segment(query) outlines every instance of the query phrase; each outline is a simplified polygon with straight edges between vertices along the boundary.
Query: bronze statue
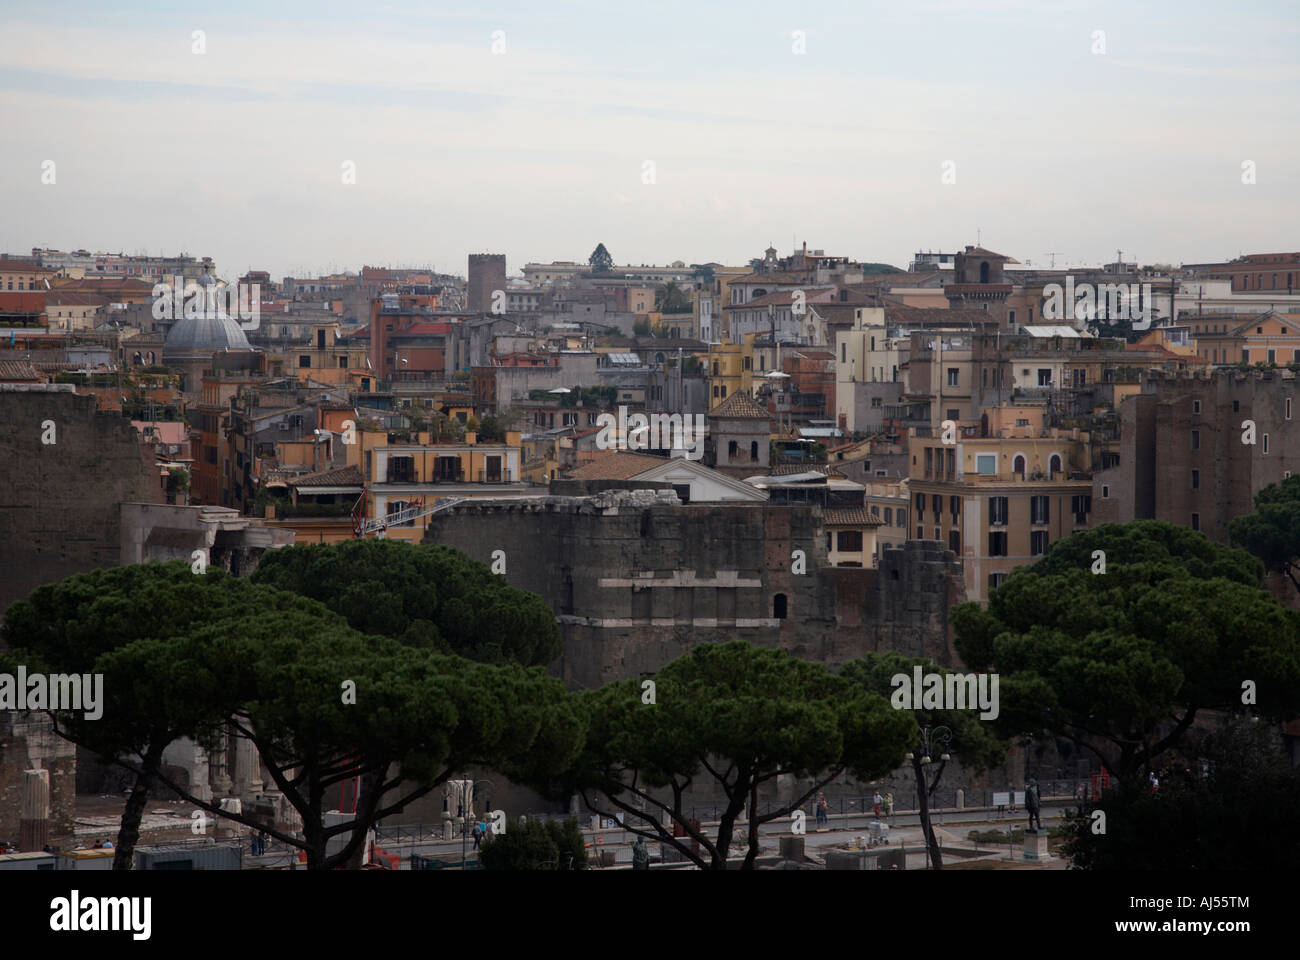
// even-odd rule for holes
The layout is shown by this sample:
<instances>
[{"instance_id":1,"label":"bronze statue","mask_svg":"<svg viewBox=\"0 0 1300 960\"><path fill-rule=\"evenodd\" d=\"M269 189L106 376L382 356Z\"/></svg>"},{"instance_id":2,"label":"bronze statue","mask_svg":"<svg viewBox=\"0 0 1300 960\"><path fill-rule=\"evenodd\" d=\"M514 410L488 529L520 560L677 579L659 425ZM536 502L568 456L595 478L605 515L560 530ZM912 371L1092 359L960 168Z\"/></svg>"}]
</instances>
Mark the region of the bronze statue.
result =
<instances>
[{"instance_id":1,"label":"bronze statue","mask_svg":"<svg viewBox=\"0 0 1300 960\"><path fill-rule=\"evenodd\" d=\"M1036 779L1031 778L1028 782L1025 793L1025 803L1029 818L1029 826L1026 832L1039 832L1042 828L1040 813L1040 802L1038 788ZM1036 821L1038 829L1033 829Z\"/></svg>"}]
</instances>

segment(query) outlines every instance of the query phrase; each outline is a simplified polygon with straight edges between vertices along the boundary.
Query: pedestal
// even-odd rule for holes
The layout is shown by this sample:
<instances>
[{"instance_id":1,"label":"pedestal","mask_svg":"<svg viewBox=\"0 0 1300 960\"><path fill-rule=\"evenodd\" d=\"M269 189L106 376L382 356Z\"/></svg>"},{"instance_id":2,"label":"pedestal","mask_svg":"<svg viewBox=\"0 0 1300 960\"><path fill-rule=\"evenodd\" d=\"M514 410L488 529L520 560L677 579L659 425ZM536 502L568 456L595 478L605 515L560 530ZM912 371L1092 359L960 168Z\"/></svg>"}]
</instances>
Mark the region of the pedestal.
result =
<instances>
[{"instance_id":1,"label":"pedestal","mask_svg":"<svg viewBox=\"0 0 1300 960\"><path fill-rule=\"evenodd\" d=\"M1046 861L1054 858L1048 853L1048 836L1046 830L1037 832L1026 831L1024 835L1022 859L1032 861Z\"/></svg>"}]
</instances>

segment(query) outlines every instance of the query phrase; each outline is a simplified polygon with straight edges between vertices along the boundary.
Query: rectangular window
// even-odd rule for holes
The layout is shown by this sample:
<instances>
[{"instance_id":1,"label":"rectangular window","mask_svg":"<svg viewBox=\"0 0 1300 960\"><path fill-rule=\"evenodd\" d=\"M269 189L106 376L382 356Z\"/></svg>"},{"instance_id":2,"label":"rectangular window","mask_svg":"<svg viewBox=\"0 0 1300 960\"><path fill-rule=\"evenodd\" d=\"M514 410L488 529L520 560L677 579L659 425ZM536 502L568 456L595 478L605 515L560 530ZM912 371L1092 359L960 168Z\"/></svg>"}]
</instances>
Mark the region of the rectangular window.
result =
<instances>
[{"instance_id":1,"label":"rectangular window","mask_svg":"<svg viewBox=\"0 0 1300 960\"><path fill-rule=\"evenodd\" d=\"M989 498L989 524L1003 524L1007 523L1008 513L1008 498L1004 496Z\"/></svg>"},{"instance_id":2,"label":"rectangular window","mask_svg":"<svg viewBox=\"0 0 1300 960\"><path fill-rule=\"evenodd\" d=\"M1195 531L1200 531L1200 518L1199 513L1191 513L1191 529Z\"/></svg>"},{"instance_id":3,"label":"rectangular window","mask_svg":"<svg viewBox=\"0 0 1300 960\"><path fill-rule=\"evenodd\" d=\"M959 368L947 368L947 386L959 386Z\"/></svg>"},{"instance_id":4,"label":"rectangular window","mask_svg":"<svg viewBox=\"0 0 1300 960\"><path fill-rule=\"evenodd\" d=\"M1038 386L1050 386L1052 381L1052 373L1051 369L1047 369L1039 368L1037 371Z\"/></svg>"},{"instance_id":5,"label":"rectangular window","mask_svg":"<svg viewBox=\"0 0 1300 960\"><path fill-rule=\"evenodd\" d=\"M949 496L949 510L954 522L956 522L960 516L960 510L961 498L958 496Z\"/></svg>"},{"instance_id":6,"label":"rectangular window","mask_svg":"<svg viewBox=\"0 0 1300 960\"><path fill-rule=\"evenodd\" d=\"M1201 401L1197 400L1193 400L1193 411L1192 409L1193 414L1200 414L1201 410Z\"/></svg>"},{"instance_id":7,"label":"rectangular window","mask_svg":"<svg viewBox=\"0 0 1300 960\"><path fill-rule=\"evenodd\" d=\"M1030 535L1030 551L1032 556L1041 556L1046 553L1048 544L1048 531L1032 531Z\"/></svg>"},{"instance_id":8,"label":"rectangular window","mask_svg":"<svg viewBox=\"0 0 1300 960\"><path fill-rule=\"evenodd\" d=\"M1285 420L1292 420L1292 399L1288 396L1285 400Z\"/></svg>"},{"instance_id":9,"label":"rectangular window","mask_svg":"<svg viewBox=\"0 0 1300 960\"><path fill-rule=\"evenodd\" d=\"M933 494L931 499L932 509L935 516L937 518L941 512L943 501L942 495L938 494Z\"/></svg>"},{"instance_id":10,"label":"rectangular window","mask_svg":"<svg viewBox=\"0 0 1300 960\"><path fill-rule=\"evenodd\" d=\"M1071 504L1072 510L1075 516L1075 521L1076 525L1086 525L1088 521L1088 516L1091 511L1091 495L1073 495Z\"/></svg>"},{"instance_id":11,"label":"rectangular window","mask_svg":"<svg viewBox=\"0 0 1300 960\"><path fill-rule=\"evenodd\" d=\"M956 528L950 530L949 535L949 549L960 556L960 533Z\"/></svg>"},{"instance_id":12,"label":"rectangular window","mask_svg":"<svg viewBox=\"0 0 1300 960\"><path fill-rule=\"evenodd\" d=\"M837 535L837 547L840 552L861 552L863 540L861 531L839 531Z\"/></svg>"},{"instance_id":13,"label":"rectangular window","mask_svg":"<svg viewBox=\"0 0 1300 960\"><path fill-rule=\"evenodd\" d=\"M1003 572L990 573L988 582L990 590L995 589L1001 585L1005 580L1007 575Z\"/></svg>"},{"instance_id":14,"label":"rectangular window","mask_svg":"<svg viewBox=\"0 0 1300 960\"><path fill-rule=\"evenodd\" d=\"M907 517L906 508L899 507L897 511L896 518L897 524L899 528L905 529Z\"/></svg>"},{"instance_id":15,"label":"rectangular window","mask_svg":"<svg viewBox=\"0 0 1300 960\"><path fill-rule=\"evenodd\" d=\"M983 475L996 475L997 471L997 454L976 454L976 473Z\"/></svg>"},{"instance_id":16,"label":"rectangular window","mask_svg":"<svg viewBox=\"0 0 1300 960\"><path fill-rule=\"evenodd\" d=\"M1031 499L1031 523L1036 524L1049 524L1050 506L1049 496L1033 496Z\"/></svg>"},{"instance_id":17,"label":"rectangular window","mask_svg":"<svg viewBox=\"0 0 1300 960\"><path fill-rule=\"evenodd\" d=\"M1266 455L1269 453L1269 434L1262 434L1262 453Z\"/></svg>"},{"instance_id":18,"label":"rectangular window","mask_svg":"<svg viewBox=\"0 0 1300 960\"><path fill-rule=\"evenodd\" d=\"M301 355L298 359L298 364L299 368L310 368L311 364L311 359L309 355Z\"/></svg>"},{"instance_id":19,"label":"rectangular window","mask_svg":"<svg viewBox=\"0 0 1300 960\"><path fill-rule=\"evenodd\" d=\"M893 508L889 507L884 507L884 524L887 526L893 526Z\"/></svg>"},{"instance_id":20,"label":"rectangular window","mask_svg":"<svg viewBox=\"0 0 1300 960\"><path fill-rule=\"evenodd\" d=\"M1199 483L1200 479L1199 470L1193 469L1191 472L1191 486L1192 490L1199 490Z\"/></svg>"},{"instance_id":21,"label":"rectangular window","mask_svg":"<svg viewBox=\"0 0 1300 960\"><path fill-rule=\"evenodd\" d=\"M1200 450L1200 432L1194 429L1191 433L1191 450Z\"/></svg>"},{"instance_id":22,"label":"rectangular window","mask_svg":"<svg viewBox=\"0 0 1300 960\"><path fill-rule=\"evenodd\" d=\"M1005 531L993 531L989 533L989 556L1007 556L1007 535Z\"/></svg>"}]
</instances>

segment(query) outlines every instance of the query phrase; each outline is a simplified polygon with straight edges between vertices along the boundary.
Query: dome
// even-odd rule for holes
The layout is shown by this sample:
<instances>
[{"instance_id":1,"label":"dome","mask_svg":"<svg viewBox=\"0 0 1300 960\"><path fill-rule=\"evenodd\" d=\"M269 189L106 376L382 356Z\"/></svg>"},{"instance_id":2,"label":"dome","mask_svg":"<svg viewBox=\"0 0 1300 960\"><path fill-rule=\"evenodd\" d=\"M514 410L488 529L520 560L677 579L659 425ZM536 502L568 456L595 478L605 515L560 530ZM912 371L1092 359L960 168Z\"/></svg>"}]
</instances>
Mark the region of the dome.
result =
<instances>
[{"instance_id":1,"label":"dome","mask_svg":"<svg viewBox=\"0 0 1300 960\"><path fill-rule=\"evenodd\" d=\"M219 350L249 350L251 346L238 322L230 317L201 316L185 318L176 323L167 334L163 349L164 359L197 356L209 357Z\"/></svg>"}]
</instances>

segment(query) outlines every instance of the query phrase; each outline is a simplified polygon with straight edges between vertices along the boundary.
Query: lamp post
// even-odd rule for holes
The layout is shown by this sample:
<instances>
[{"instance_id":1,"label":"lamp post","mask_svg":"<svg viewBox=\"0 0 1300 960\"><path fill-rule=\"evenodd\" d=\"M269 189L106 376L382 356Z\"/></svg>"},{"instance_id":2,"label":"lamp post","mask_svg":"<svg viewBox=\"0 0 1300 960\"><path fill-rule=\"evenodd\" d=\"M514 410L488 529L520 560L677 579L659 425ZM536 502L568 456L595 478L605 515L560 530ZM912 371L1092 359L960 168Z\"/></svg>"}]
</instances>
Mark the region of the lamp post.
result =
<instances>
[{"instance_id":1,"label":"lamp post","mask_svg":"<svg viewBox=\"0 0 1300 960\"><path fill-rule=\"evenodd\" d=\"M918 809L928 854L927 867L933 862L933 869L941 869L942 865L937 840L930 822L928 802L928 793L924 769L935 762L932 758L934 753L940 753L939 761L942 765L952 758L947 749L952 737L952 731L946 726L927 726L921 727L919 743L920 757L909 751L904 757L912 763L917 785Z\"/></svg>"}]
</instances>

